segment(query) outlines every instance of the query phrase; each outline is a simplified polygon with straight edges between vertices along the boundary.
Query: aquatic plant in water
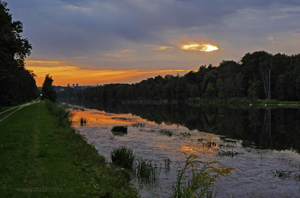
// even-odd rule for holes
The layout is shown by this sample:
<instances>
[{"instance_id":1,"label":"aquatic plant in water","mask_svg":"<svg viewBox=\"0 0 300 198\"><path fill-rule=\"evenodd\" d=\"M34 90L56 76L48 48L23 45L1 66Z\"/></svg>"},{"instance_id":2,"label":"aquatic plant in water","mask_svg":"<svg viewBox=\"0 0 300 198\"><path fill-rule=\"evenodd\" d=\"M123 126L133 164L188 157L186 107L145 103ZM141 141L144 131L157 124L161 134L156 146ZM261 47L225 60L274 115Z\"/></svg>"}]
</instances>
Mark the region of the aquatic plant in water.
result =
<instances>
[{"instance_id":1,"label":"aquatic plant in water","mask_svg":"<svg viewBox=\"0 0 300 198\"><path fill-rule=\"evenodd\" d=\"M161 169L155 165L152 165L152 164L151 160L150 162L145 160L142 160L137 163L135 168L136 174L137 176L147 180L148 181L153 181L157 180L160 174Z\"/></svg>"},{"instance_id":2,"label":"aquatic plant in water","mask_svg":"<svg viewBox=\"0 0 300 198\"><path fill-rule=\"evenodd\" d=\"M118 166L120 166L130 170L132 170L133 166L133 161L134 163L135 156L132 150L133 149L128 148L125 146L120 146L119 148L115 149L112 150L111 155L112 163Z\"/></svg>"},{"instance_id":3,"label":"aquatic plant in water","mask_svg":"<svg viewBox=\"0 0 300 198\"><path fill-rule=\"evenodd\" d=\"M217 161L205 162L198 160L199 156L192 154L188 156L186 153L182 152L186 155L186 159L184 167L178 171L177 176L177 180L173 188L173 194L170 196L174 198L185 197L203 197L211 195L211 190L210 190L217 178L220 179L220 176L226 176L230 174L235 169L231 167L224 168L221 163ZM186 178L185 176L188 169L191 169L192 175ZM202 165L202 168L197 168L197 165ZM215 167L213 166L219 164L219 167Z\"/></svg>"},{"instance_id":4,"label":"aquatic plant in water","mask_svg":"<svg viewBox=\"0 0 300 198\"><path fill-rule=\"evenodd\" d=\"M111 131L116 132L118 132L127 133L127 129L128 131L127 126L114 126L111 130Z\"/></svg>"},{"instance_id":5,"label":"aquatic plant in water","mask_svg":"<svg viewBox=\"0 0 300 198\"><path fill-rule=\"evenodd\" d=\"M173 135L173 132L172 132L168 130L163 129L159 131L161 132L160 133L164 135L166 135L170 137Z\"/></svg>"},{"instance_id":6,"label":"aquatic plant in water","mask_svg":"<svg viewBox=\"0 0 300 198\"><path fill-rule=\"evenodd\" d=\"M82 126L87 124L87 122L86 118L81 117L80 120L81 127Z\"/></svg>"},{"instance_id":7,"label":"aquatic plant in water","mask_svg":"<svg viewBox=\"0 0 300 198\"><path fill-rule=\"evenodd\" d=\"M217 156L222 157L226 157L224 156L229 157L233 157L238 155L239 154L241 153L236 152L232 150L233 151L224 151L222 150L218 152L217 155Z\"/></svg>"}]
</instances>

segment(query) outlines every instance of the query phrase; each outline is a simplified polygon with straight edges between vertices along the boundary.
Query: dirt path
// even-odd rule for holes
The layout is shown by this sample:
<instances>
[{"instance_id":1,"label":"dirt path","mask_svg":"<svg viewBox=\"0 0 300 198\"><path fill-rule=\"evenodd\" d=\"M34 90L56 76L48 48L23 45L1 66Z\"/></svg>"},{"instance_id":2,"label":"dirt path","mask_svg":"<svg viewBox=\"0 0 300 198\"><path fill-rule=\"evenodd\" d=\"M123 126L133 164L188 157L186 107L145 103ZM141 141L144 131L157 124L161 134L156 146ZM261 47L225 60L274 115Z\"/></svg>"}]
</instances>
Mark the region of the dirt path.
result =
<instances>
[{"instance_id":1,"label":"dirt path","mask_svg":"<svg viewBox=\"0 0 300 198\"><path fill-rule=\"evenodd\" d=\"M41 101L37 100L32 102L26 103L18 107L17 105L17 107L13 107L7 110L0 113L1 114L16 108L17 109L13 111L1 119L0 118L0 122L1 122L7 118L14 113L27 106L40 102Z\"/></svg>"}]
</instances>

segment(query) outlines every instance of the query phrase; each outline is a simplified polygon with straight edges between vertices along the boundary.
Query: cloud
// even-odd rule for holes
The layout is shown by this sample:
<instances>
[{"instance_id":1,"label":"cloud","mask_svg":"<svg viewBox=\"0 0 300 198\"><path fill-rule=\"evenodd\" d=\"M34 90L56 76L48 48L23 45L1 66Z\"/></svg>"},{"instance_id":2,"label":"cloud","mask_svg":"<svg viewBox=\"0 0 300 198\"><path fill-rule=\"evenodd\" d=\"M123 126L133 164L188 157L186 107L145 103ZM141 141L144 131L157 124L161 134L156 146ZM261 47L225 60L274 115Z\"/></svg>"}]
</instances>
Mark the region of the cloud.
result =
<instances>
[{"instance_id":1,"label":"cloud","mask_svg":"<svg viewBox=\"0 0 300 198\"><path fill-rule=\"evenodd\" d=\"M136 50L126 49L122 50L122 52L126 52L124 53L129 52L131 53L136 52Z\"/></svg>"},{"instance_id":2,"label":"cloud","mask_svg":"<svg viewBox=\"0 0 300 198\"><path fill-rule=\"evenodd\" d=\"M158 46L153 49L158 50L163 50L172 51L173 49L173 47L169 46Z\"/></svg>"},{"instance_id":3,"label":"cloud","mask_svg":"<svg viewBox=\"0 0 300 198\"><path fill-rule=\"evenodd\" d=\"M193 51L197 51L210 52L218 50L218 47L214 45L208 44L199 44L196 43L192 44L182 45L181 48L182 50Z\"/></svg>"},{"instance_id":4,"label":"cloud","mask_svg":"<svg viewBox=\"0 0 300 198\"><path fill-rule=\"evenodd\" d=\"M166 69L184 67L190 67L200 64L217 63L229 57L238 59L246 53L256 49L264 49L267 42L266 38L271 35L277 39L288 39L288 35L299 31L300 1L296 0L267 0L263 1L259 0L167 0L103 0L99 1L93 0L64 0L42 1L38 3L34 0L10 0L8 4L14 20L22 20L24 27L23 35L33 46L31 59L58 60L82 67L90 66L95 68L118 69L140 69L162 67ZM220 50L212 56L208 53L185 53L181 50L175 50L182 38L189 40L217 43L219 47L227 50ZM296 47L291 37L289 41L290 45L287 49L292 52ZM283 53L281 47L274 44L272 49ZM163 53L171 50L173 53ZM198 50L203 49L198 46Z\"/></svg>"}]
</instances>

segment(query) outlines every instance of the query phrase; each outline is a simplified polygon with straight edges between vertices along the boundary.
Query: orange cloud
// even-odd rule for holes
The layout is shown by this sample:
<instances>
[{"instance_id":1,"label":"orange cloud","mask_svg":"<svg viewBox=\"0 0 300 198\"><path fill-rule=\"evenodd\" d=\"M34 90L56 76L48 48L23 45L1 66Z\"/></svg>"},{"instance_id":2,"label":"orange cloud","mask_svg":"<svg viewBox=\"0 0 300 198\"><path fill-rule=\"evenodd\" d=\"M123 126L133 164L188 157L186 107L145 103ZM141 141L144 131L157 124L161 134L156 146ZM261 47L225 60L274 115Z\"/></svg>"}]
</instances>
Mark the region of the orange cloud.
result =
<instances>
[{"instance_id":1,"label":"orange cloud","mask_svg":"<svg viewBox=\"0 0 300 198\"><path fill-rule=\"evenodd\" d=\"M167 74L183 74L189 71L185 70L94 70L82 69L78 67L74 66L70 66L62 64L64 62L54 61L44 61L45 66L41 66L42 61L26 61L26 68L33 71L37 76L36 80L37 86L41 87L44 81L46 74L50 73L54 80L53 84L56 85L67 86L67 84L74 84L78 83L80 85L95 85L98 83L99 85L103 84L116 83L135 83L147 78L152 77L159 75L163 76ZM50 67L49 64L53 64Z\"/></svg>"}]
</instances>

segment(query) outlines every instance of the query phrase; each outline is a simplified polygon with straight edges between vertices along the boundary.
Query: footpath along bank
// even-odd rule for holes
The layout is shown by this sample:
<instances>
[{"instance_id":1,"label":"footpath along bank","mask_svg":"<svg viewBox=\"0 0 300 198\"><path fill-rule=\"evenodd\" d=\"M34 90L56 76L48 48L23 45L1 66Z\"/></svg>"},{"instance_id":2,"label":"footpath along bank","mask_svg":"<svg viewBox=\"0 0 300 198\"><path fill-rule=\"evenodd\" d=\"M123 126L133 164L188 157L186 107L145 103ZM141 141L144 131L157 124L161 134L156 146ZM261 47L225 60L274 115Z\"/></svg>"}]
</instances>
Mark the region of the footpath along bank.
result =
<instances>
[{"instance_id":1,"label":"footpath along bank","mask_svg":"<svg viewBox=\"0 0 300 198\"><path fill-rule=\"evenodd\" d=\"M138 197L138 193L128 180L122 173L121 169L109 169L106 165L104 157L99 155L94 147L88 144L85 139L72 128L68 113L50 103L46 107L44 102L39 102L23 108L16 112L0 123L0 193L1 197Z\"/></svg>"}]
</instances>

